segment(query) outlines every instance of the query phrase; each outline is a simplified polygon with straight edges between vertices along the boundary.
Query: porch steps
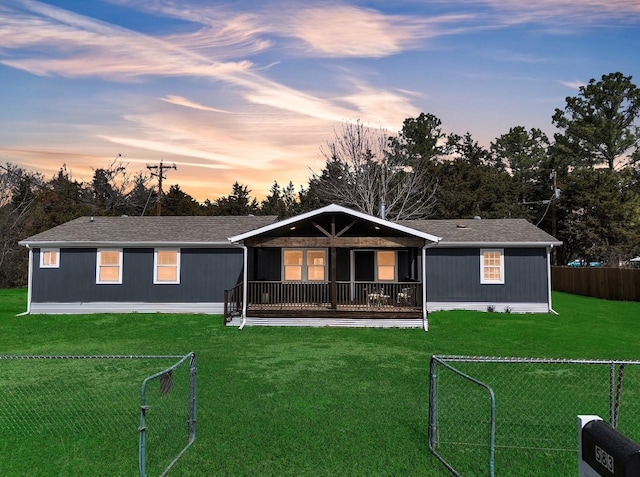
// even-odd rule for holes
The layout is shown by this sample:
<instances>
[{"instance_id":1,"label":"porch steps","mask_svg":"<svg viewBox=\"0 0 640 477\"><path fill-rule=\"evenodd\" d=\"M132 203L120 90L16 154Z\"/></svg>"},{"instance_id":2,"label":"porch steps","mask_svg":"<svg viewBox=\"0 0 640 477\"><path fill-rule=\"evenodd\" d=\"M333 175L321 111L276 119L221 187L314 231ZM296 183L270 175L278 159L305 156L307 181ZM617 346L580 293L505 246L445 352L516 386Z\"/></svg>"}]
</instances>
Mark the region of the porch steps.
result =
<instances>
[{"instance_id":1,"label":"porch steps","mask_svg":"<svg viewBox=\"0 0 640 477\"><path fill-rule=\"evenodd\" d=\"M423 328L424 324L422 319L418 318L395 318L391 319L379 318L372 319L360 318L314 318L292 317L247 317L245 326L278 326L282 327L286 326L305 327L339 327L362 328ZM226 325L239 327L242 322L241 317L236 316Z\"/></svg>"}]
</instances>

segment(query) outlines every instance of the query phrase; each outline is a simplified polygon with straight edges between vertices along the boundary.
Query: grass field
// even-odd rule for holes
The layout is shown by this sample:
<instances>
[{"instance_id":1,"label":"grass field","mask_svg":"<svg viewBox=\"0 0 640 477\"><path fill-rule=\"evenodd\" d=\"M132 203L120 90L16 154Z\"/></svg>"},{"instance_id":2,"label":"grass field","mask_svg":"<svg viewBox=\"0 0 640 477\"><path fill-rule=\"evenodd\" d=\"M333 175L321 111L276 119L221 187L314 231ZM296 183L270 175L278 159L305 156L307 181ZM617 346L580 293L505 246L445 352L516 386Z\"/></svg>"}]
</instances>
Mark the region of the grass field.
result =
<instances>
[{"instance_id":1,"label":"grass field","mask_svg":"<svg viewBox=\"0 0 640 477\"><path fill-rule=\"evenodd\" d=\"M179 476L334 476L338 475L415 476L446 476L450 475L428 451L427 433L428 421L429 361L432 354L609 359L640 359L640 303L611 302L558 293L554 295L554 307L561 316L460 312L433 313L430 317L431 331L391 329L365 329L247 328L242 331L222 326L220 317L201 315L158 315L154 314L15 316L26 308L25 290L0 290L0 354L103 355L183 355L193 350L198 356L198 438L170 475ZM124 460L106 458L100 471L88 474L74 442L47 442L28 436L15 439L0 432L0 475L137 475L136 456L123 451ZM90 443L89 447L110 447L109 435ZM120 445L137 450L137 426L129 442ZM36 467L28 450L41 456ZM59 456L48 458L50 444ZM0 379L7 377L0 360Z\"/></svg>"}]
</instances>

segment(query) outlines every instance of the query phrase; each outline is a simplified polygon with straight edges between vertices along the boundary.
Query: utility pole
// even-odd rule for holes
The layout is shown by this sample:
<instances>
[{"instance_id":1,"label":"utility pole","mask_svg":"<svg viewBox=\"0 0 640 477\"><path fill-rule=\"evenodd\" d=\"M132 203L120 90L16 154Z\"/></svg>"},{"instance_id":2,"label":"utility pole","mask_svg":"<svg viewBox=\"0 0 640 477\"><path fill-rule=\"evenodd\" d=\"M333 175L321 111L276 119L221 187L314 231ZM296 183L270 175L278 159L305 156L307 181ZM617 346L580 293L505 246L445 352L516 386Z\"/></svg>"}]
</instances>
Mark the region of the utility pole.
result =
<instances>
[{"instance_id":1,"label":"utility pole","mask_svg":"<svg viewBox=\"0 0 640 477\"><path fill-rule=\"evenodd\" d=\"M560 196L561 191L557 186L557 174L555 170L551 171L550 178L553 182L552 184L553 196L551 204L551 216L552 236L556 238L557 230L557 220L556 203ZM557 265L557 250L555 247L553 248L552 259L553 265Z\"/></svg>"},{"instance_id":2,"label":"utility pole","mask_svg":"<svg viewBox=\"0 0 640 477\"><path fill-rule=\"evenodd\" d=\"M151 165L146 166L151 172L151 177L158 177L158 184L157 207L157 215L160 216L161 214L161 202L163 193L162 184L163 179L165 179L164 171L170 169L178 170L175 163L170 166L163 165L162 159L158 165L149 166Z\"/></svg>"},{"instance_id":3,"label":"utility pole","mask_svg":"<svg viewBox=\"0 0 640 477\"><path fill-rule=\"evenodd\" d=\"M547 205L547 208L541 218L536 225L537 226L541 223L549 210L551 211L551 235L555 237L557 232L557 219L556 202L560 199L561 191L557 186L557 174L555 170L552 170L548 179L552 181L551 189L553 193L550 199L538 201L523 201L522 204L527 205L540 204ZM553 248L552 263L555 265L557 261L557 257L556 248Z\"/></svg>"}]
</instances>

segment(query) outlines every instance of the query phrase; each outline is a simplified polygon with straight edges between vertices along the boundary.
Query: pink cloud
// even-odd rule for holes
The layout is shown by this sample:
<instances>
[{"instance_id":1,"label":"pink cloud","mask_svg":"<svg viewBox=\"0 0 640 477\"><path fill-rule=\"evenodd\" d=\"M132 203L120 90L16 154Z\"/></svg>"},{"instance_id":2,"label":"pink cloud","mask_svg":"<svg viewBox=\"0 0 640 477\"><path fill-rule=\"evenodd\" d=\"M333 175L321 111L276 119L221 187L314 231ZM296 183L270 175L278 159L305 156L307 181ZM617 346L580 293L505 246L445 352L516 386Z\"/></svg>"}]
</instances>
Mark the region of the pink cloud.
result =
<instances>
[{"instance_id":1,"label":"pink cloud","mask_svg":"<svg viewBox=\"0 0 640 477\"><path fill-rule=\"evenodd\" d=\"M192 101L180 96L169 95L164 98L160 98L160 100L172 104L189 108L205 111L215 112L220 113L231 114L231 111L215 108L209 107Z\"/></svg>"}]
</instances>

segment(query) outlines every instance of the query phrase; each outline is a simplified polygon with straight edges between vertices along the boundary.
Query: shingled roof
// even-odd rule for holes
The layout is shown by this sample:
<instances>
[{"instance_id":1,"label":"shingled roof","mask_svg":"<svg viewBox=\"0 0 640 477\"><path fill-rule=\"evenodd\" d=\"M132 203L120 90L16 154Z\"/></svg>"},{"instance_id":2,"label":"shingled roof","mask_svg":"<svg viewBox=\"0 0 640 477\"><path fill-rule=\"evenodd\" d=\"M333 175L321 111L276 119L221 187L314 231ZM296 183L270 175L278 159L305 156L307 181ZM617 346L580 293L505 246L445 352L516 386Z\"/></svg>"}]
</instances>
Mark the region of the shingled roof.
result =
<instances>
[{"instance_id":1,"label":"shingled roof","mask_svg":"<svg viewBox=\"0 0 640 477\"><path fill-rule=\"evenodd\" d=\"M162 244L178 244L229 245L228 237L271 224L278 219L274 216L151 216L147 217L131 216L112 217L96 216L94 217L81 217L30 237L20 242L21 245L51 246L59 245L74 246L101 244L145 245Z\"/></svg>"},{"instance_id":2,"label":"shingled roof","mask_svg":"<svg viewBox=\"0 0 640 477\"><path fill-rule=\"evenodd\" d=\"M189 245L209 245L228 246L231 238L255 231L263 234L259 229L271 230L277 221L276 216L212 216L112 217L96 216L92 217L81 217L21 241L20 245L41 246L79 246L118 245L122 246ZM414 230L422 235L428 234L440 239L438 246L534 246L561 245L561 242L524 219L460 219L456 220L413 220L396 222L401 226Z\"/></svg>"},{"instance_id":3,"label":"shingled roof","mask_svg":"<svg viewBox=\"0 0 640 477\"><path fill-rule=\"evenodd\" d=\"M412 220L399 222L405 226L441 237L440 245L448 246L483 245L503 246L516 245L552 245L556 246L561 245L560 241L524 219L458 219L456 220Z\"/></svg>"}]
</instances>

